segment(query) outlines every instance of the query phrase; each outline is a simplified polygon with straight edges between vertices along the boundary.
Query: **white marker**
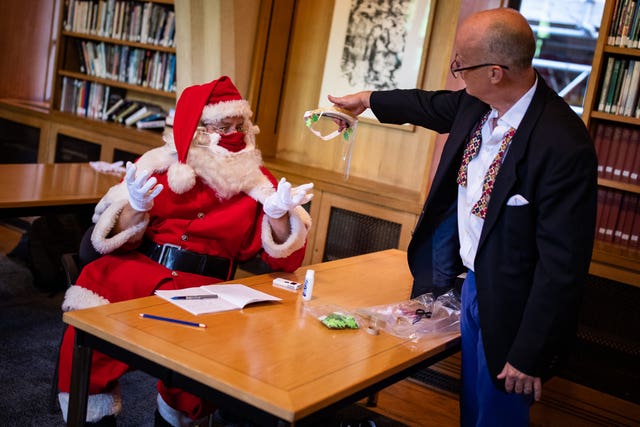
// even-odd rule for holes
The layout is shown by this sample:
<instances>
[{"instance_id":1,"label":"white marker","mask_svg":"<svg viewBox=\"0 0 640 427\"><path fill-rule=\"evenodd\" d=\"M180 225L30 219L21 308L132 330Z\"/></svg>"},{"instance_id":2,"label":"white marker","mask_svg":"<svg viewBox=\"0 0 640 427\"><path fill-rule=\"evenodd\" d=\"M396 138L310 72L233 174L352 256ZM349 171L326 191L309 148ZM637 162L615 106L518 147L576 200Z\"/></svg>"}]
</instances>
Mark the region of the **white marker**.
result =
<instances>
[{"instance_id":1,"label":"white marker","mask_svg":"<svg viewBox=\"0 0 640 427\"><path fill-rule=\"evenodd\" d=\"M306 271L303 290L302 294L303 300L307 301L311 300L313 291L315 271L310 269Z\"/></svg>"}]
</instances>

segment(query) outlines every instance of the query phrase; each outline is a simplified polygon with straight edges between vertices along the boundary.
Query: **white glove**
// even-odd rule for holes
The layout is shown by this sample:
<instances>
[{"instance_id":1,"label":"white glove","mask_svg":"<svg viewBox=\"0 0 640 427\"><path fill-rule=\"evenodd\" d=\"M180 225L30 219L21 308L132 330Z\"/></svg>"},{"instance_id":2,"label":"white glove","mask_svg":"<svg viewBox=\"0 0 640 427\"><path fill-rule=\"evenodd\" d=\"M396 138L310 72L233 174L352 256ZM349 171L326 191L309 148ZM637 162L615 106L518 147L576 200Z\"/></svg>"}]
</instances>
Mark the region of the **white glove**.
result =
<instances>
[{"instance_id":1,"label":"white glove","mask_svg":"<svg viewBox=\"0 0 640 427\"><path fill-rule=\"evenodd\" d=\"M99 172L104 173L120 175L125 173L125 169L123 165L123 161L119 161L112 163L101 161L92 161L94 162L89 162L90 166L95 170Z\"/></svg>"},{"instance_id":2,"label":"white glove","mask_svg":"<svg viewBox=\"0 0 640 427\"><path fill-rule=\"evenodd\" d=\"M264 212L270 217L275 219L280 218L293 209L298 206L307 203L312 199L313 195L306 193L313 188L313 183L304 184L294 188L291 185L285 178L282 178L279 183L276 192L267 197L264 203Z\"/></svg>"},{"instance_id":3,"label":"white glove","mask_svg":"<svg viewBox=\"0 0 640 427\"><path fill-rule=\"evenodd\" d=\"M157 184L157 179L154 177L149 178L150 172L147 170L142 171L136 178L136 167L132 162L127 162L125 181L127 186L129 202L133 209L140 212L147 212L153 207L153 200L163 189L163 184Z\"/></svg>"}]
</instances>

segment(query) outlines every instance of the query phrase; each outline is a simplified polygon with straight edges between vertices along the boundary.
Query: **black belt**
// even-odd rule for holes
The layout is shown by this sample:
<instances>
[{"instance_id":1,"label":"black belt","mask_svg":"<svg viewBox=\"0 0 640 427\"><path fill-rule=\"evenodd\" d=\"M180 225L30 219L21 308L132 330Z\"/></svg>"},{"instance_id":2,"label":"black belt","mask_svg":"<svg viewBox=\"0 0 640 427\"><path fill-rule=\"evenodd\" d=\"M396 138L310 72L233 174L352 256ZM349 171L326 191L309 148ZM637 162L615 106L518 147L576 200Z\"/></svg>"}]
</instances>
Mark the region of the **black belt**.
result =
<instances>
[{"instance_id":1,"label":"black belt","mask_svg":"<svg viewBox=\"0 0 640 427\"><path fill-rule=\"evenodd\" d=\"M176 245L168 244L161 245L145 239L138 249L140 252L169 269L174 270L217 278L225 281L231 279L235 273L236 265L228 259L220 257L197 253L183 249Z\"/></svg>"}]
</instances>

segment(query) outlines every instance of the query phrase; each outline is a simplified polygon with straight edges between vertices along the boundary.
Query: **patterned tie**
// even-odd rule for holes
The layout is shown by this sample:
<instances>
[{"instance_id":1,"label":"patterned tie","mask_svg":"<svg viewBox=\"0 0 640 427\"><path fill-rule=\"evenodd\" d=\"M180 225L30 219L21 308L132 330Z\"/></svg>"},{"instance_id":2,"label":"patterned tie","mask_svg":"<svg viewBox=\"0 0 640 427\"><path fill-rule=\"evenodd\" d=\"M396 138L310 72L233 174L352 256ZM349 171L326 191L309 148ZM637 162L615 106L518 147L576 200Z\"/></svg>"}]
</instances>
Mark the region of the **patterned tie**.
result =
<instances>
[{"instance_id":1,"label":"patterned tie","mask_svg":"<svg viewBox=\"0 0 640 427\"><path fill-rule=\"evenodd\" d=\"M490 112L487 112L482 118L472 133L463 154L462 163L459 170L457 180L458 185L466 186L467 182L467 171L469 162L478 154L481 143L481 131L489 116Z\"/></svg>"},{"instance_id":2,"label":"patterned tie","mask_svg":"<svg viewBox=\"0 0 640 427\"><path fill-rule=\"evenodd\" d=\"M485 218L490 197L496 177L501 166L505 155L516 130L511 127L504 135L499 150L489 167L485 175L483 182L482 194L479 199L472 207L471 213L483 219ZM478 154L481 141L481 130L487 119L490 113L487 113L481 120L471 137L464 152L461 166L458 175L457 183L462 186L466 186L467 182L467 171L469 162Z\"/></svg>"}]
</instances>

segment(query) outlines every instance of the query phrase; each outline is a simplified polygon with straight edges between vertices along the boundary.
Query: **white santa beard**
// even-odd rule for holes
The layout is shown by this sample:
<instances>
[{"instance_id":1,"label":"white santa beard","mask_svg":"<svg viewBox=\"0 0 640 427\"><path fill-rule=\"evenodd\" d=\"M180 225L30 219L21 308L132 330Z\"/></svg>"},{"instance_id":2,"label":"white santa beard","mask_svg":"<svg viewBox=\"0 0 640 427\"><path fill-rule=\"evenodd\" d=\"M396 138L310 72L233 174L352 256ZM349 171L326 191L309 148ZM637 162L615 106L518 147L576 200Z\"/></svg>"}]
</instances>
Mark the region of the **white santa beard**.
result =
<instances>
[{"instance_id":1,"label":"white santa beard","mask_svg":"<svg viewBox=\"0 0 640 427\"><path fill-rule=\"evenodd\" d=\"M232 153L222 148L215 150L205 147L192 146L187 157L187 164L192 167L195 172L208 186L216 191L221 199L227 199L241 192L248 194L259 187L273 188L272 184L260 169L262 161L260 152L256 149ZM225 150L223 155L219 150Z\"/></svg>"}]
</instances>

